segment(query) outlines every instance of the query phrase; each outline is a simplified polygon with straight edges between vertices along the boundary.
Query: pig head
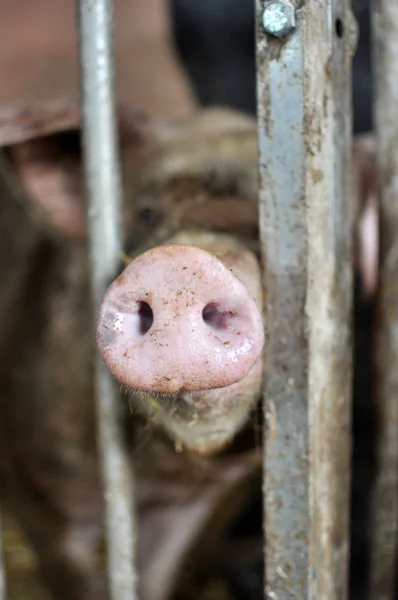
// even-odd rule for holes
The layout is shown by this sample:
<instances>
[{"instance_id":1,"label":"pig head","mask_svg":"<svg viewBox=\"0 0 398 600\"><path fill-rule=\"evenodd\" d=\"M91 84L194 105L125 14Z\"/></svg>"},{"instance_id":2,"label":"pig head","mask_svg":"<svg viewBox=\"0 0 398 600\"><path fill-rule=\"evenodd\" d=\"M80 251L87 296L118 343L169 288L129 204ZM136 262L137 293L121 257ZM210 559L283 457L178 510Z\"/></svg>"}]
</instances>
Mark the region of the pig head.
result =
<instances>
[{"instance_id":1,"label":"pig head","mask_svg":"<svg viewBox=\"0 0 398 600\"><path fill-rule=\"evenodd\" d=\"M130 267L142 281L141 297L136 299L136 314L121 308L130 300L122 285L127 273L117 279L114 289L120 289L113 308L104 312L98 337L105 359L126 389L136 389L135 405L170 434L176 443L204 453L221 449L244 424L260 394L264 336L259 260L249 247L256 247L257 215L255 121L233 112L215 109L178 123L165 124L120 106L118 114L124 185L124 216L126 247L129 253L145 240L170 240L173 234L188 229L186 241L167 255L155 273L163 252L151 250ZM56 230L81 245L86 235L84 197L79 136L79 112L75 104L52 104L52 118L43 123L46 110L20 109L18 124L15 128L9 114L4 114L4 137L7 141L9 157L26 189ZM124 369L128 339L120 345L112 332L110 321L114 317L137 329L136 354L130 356L129 370ZM156 301L162 302L162 312L153 313ZM38 140L37 131L42 124L45 133ZM208 238L197 236L207 230ZM134 376L140 380L134 386Z\"/></svg>"},{"instance_id":2,"label":"pig head","mask_svg":"<svg viewBox=\"0 0 398 600\"><path fill-rule=\"evenodd\" d=\"M260 395L263 363L264 329L262 314L261 276L257 249L256 148L256 122L233 112L214 109L201 113L189 121L157 129L153 136L157 141L140 170L130 177L136 211L136 228L131 237L134 249L142 241L143 229L140 220L147 221L150 232L146 252L140 254L114 282L107 293L100 311L97 329L97 343L106 364L125 389L132 390L131 403L166 431L178 447L184 447L201 454L213 453L223 448L246 422Z\"/></svg>"},{"instance_id":3,"label":"pig head","mask_svg":"<svg viewBox=\"0 0 398 600\"><path fill-rule=\"evenodd\" d=\"M97 345L110 372L133 394L131 403L163 427L180 446L205 454L214 452L225 446L245 423L260 394L263 367L266 353L260 354L264 343L264 318L261 326L262 299L257 236L257 141L255 121L230 111L211 109L200 114L193 121L163 130L158 136L158 145L132 181L135 198L137 235L131 237L136 244L141 242L142 224L146 222L150 233L145 249L110 286L101 308L97 328ZM372 295L376 286L377 214L374 147L367 137L354 142L352 197L346 200L354 203L355 266L359 269L365 295ZM239 330L244 321L251 338L244 337L250 352L244 352L242 344L235 347L230 334ZM230 274L221 278L216 269L226 269L245 286L245 294L238 289Z\"/></svg>"}]
</instances>

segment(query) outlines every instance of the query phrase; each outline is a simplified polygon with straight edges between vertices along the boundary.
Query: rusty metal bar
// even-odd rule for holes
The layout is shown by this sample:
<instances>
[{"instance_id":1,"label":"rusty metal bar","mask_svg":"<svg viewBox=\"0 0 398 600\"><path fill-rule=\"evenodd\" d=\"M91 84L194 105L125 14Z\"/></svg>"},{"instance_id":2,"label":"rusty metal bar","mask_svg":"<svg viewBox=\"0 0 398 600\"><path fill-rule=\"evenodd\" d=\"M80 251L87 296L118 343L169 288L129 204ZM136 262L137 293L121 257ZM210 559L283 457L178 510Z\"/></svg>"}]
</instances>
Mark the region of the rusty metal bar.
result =
<instances>
[{"instance_id":1,"label":"rusty metal bar","mask_svg":"<svg viewBox=\"0 0 398 600\"><path fill-rule=\"evenodd\" d=\"M7 595L6 586L6 577L4 561L4 553L2 537L2 517L0 511L0 600L6 600Z\"/></svg>"},{"instance_id":2,"label":"rusty metal bar","mask_svg":"<svg viewBox=\"0 0 398 600\"><path fill-rule=\"evenodd\" d=\"M371 533L370 597L379 600L394 600L398 584L397 566L398 554L398 339L398 120L398 3L390 0L372 0L373 61L375 104L375 122L377 130L377 149L379 173L380 208L380 263L378 292L376 304L375 359L375 377L376 443L376 470L372 496Z\"/></svg>"},{"instance_id":3,"label":"rusty metal bar","mask_svg":"<svg viewBox=\"0 0 398 600\"><path fill-rule=\"evenodd\" d=\"M256 0L256 36L260 198L260 233L263 253L266 319L269 335L264 401L265 434L264 439L265 583L264 597L273 600L303 599L344 600L348 592L348 529L349 511L351 380L352 375L351 328L352 287L351 248L350 164L351 120L350 85L351 59L356 43L356 28L348 0L312 0L293 2Z\"/></svg>"},{"instance_id":4,"label":"rusty metal bar","mask_svg":"<svg viewBox=\"0 0 398 600\"><path fill-rule=\"evenodd\" d=\"M118 160L114 90L113 27L113 11L112 0L79 0L79 32L81 91L82 97L84 158L88 203L88 213L93 302L96 312L105 291L116 272L122 247L121 216L121 180ZM95 369L98 401L97 406L98 427L106 512L106 531L108 558L108 576L111 600L132 600L137 598L136 572L134 568L135 528L133 505L133 483L130 464L123 445L119 422L120 397L113 380L98 354L96 354Z\"/></svg>"}]
</instances>

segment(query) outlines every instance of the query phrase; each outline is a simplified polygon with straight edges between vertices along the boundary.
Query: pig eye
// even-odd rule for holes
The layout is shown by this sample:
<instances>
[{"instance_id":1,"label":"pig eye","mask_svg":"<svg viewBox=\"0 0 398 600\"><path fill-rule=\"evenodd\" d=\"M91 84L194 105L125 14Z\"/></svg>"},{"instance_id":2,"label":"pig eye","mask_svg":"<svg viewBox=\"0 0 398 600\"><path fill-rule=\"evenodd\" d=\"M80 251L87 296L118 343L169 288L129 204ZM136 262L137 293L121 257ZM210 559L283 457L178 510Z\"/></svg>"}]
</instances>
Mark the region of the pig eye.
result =
<instances>
[{"instance_id":1,"label":"pig eye","mask_svg":"<svg viewBox=\"0 0 398 600\"><path fill-rule=\"evenodd\" d=\"M138 215L140 222L146 225L150 225L154 223L155 219L155 213L152 209L148 208L145 208L140 211Z\"/></svg>"}]
</instances>

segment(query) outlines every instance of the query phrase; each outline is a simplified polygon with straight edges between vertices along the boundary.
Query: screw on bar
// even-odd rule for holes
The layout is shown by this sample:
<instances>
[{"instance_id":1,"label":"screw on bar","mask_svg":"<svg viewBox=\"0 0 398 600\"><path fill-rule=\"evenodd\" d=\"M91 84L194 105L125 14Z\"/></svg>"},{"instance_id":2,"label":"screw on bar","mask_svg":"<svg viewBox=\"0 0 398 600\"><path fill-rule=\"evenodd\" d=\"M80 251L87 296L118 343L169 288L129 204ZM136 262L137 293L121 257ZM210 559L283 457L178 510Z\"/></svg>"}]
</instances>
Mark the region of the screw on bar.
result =
<instances>
[{"instance_id":1,"label":"screw on bar","mask_svg":"<svg viewBox=\"0 0 398 600\"><path fill-rule=\"evenodd\" d=\"M118 161L114 91L114 66L112 37L113 17L112 0L79 0L79 16L80 72L83 115L83 135L85 175L88 199L88 216L92 286L94 310L97 311L105 290L116 273L122 244L121 221L121 180ZM122 443L122 438L118 422L119 397L113 380L97 353L95 367L97 393L97 412L100 450L105 498L108 577L111 600L136 600L136 572L134 567L135 529L133 505L133 480L130 465Z\"/></svg>"},{"instance_id":2,"label":"screw on bar","mask_svg":"<svg viewBox=\"0 0 398 600\"><path fill-rule=\"evenodd\" d=\"M376 302L374 368L374 405L376 426L375 447L376 469L371 501L370 538L370 597L379 600L393 600L397 593L398 525L398 359L398 268L398 127L397 115L398 99L398 4L389 0L372 1L372 19L375 109L380 200L380 246L379 281Z\"/></svg>"},{"instance_id":3,"label":"screw on bar","mask_svg":"<svg viewBox=\"0 0 398 600\"><path fill-rule=\"evenodd\" d=\"M3 548L2 535L2 522L1 511L0 514L0 600L6 600L6 578L4 560Z\"/></svg>"},{"instance_id":4,"label":"screw on bar","mask_svg":"<svg viewBox=\"0 0 398 600\"><path fill-rule=\"evenodd\" d=\"M338 18L351 29L353 19L348 0L314 0L302 2L275 2L271 6L294 6L294 15L274 9L264 17L264 4L256 0L256 43L259 155L259 224L264 267L265 311L269 339L264 387L264 543L265 575L264 598L272 600L308 599L313 600L346 600L348 591L351 381L352 371L351 328L352 286L351 249L351 206L347 201L350 191L350 137L351 133L350 74L355 36L349 34L341 39L336 35L335 24ZM291 36L274 37L288 25Z\"/></svg>"},{"instance_id":5,"label":"screw on bar","mask_svg":"<svg viewBox=\"0 0 398 600\"><path fill-rule=\"evenodd\" d=\"M290 2L282 0L274 0L266 3L263 8L262 17L262 24L265 32L276 37L283 37L295 29L295 6Z\"/></svg>"}]
</instances>

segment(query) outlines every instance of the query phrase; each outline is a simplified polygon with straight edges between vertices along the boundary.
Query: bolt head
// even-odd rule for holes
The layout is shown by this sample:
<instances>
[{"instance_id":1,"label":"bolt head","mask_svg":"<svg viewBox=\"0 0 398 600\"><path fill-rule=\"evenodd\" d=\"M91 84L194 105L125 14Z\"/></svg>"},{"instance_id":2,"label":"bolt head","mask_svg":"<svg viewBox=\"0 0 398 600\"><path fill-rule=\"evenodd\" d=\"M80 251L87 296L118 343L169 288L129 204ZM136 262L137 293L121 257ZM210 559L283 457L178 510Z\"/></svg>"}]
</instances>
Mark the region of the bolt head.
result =
<instances>
[{"instance_id":1,"label":"bolt head","mask_svg":"<svg viewBox=\"0 0 398 600\"><path fill-rule=\"evenodd\" d=\"M282 37L286 35L290 32L295 29L296 24L295 19L295 7L290 2L281 0L276 0L265 3L262 16L262 21L265 32L275 37Z\"/></svg>"}]
</instances>

